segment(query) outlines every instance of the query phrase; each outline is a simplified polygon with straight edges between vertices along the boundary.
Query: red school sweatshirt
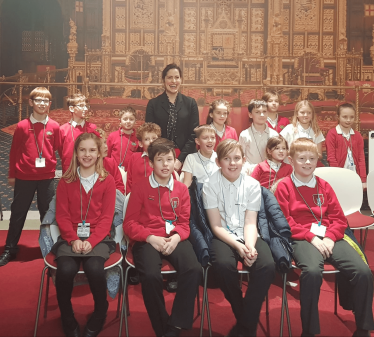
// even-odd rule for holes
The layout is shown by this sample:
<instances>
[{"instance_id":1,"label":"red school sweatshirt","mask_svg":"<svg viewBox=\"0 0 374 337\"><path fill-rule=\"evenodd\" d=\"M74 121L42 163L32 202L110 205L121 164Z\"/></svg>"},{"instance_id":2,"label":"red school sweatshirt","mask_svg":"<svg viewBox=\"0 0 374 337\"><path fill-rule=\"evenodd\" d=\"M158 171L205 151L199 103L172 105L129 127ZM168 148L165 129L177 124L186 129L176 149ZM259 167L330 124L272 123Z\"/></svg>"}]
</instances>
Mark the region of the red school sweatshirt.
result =
<instances>
[{"instance_id":1,"label":"red school sweatshirt","mask_svg":"<svg viewBox=\"0 0 374 337\"><path fill-rule=\"evenodd\" d=\"M133 153L136 152L139 147L139 142L136 137L136 133L134 129L132 135L122 133L121 129L116 131L115 131L110 134L107 139L108 152L108 156L114 159L118 166L122 161L122 166L124 166L126 172L127 171L128 163ZM121 149L121 137L122 139L122 152ZM126 152L126 157L124 157Z\"/></svg>"},{"instance_id":2,"label":"red school sweatshirt","mask_svg":"<svg viewBox=\"0 0 374 337\"><path fill-rule=\"evenodd\" d=\"M74 240L78 240L77 231L78 224L85 218L88 204L91 194L91 189L87 194L82 185L82 207L83 213L81 219L81 209L80 180L78 179L68 184L64 179L61 179L58 185L56 193L56 220L60 229L61 237L69 243ZM89 209L87 214L86 223L90 223L90 236L87 240L94 247L107 236L109 236L115 208L116 194L116 189L114 180L112 176L108 175L103 181L97 180L93 187L91 200Z\"/></svg>"},{"instance_id":3,"label":"red school sweatshirt","mask_svg":"<svg viewBox=\"0 0 374 337\"><path fill-rule=\"evenodd\" d=\"M336 196L331 186L325 181L316 176L317 184L313 189L306 186L302 186L298 188L299 191L312 210L318 221L313 216L308 207L302 199L290 177L285 177L278 185L275 194L275 196L291 228L292 238L296 240L306 240L310 243L315 235L310 230L312 223L318 223L321 215L320 208L316 203L317 187L318 183L318 191L322 205L322 225L327 227L325 236L331 239L335 242L342 239L347 225L347 220Z\"/></svg>"},{"instance_id":4,"label":"red school sweatshirt","mask_svg":"<svg viewBox=\"0 0 374 337\"><path fill-rule=\"evenodd\" d=\"M115 181L116 189L120 191L123 195L125 192L125 190L123 181L122 176L117 164L113 158L104 157L103 161L103 165L106 171L113 177Z\"/></svg>"},{"instance_id":5,"label":"red school sweatshirt","mask_svg":"<svg viewBox=\"0 0 374 337\"><path fill-rule=\"evenodd\" d=\"M278 180L287 176L290 176L293 171L292 165L282 162L281 166L277 172L270 168L270 166L267 160L266 160L256 165L251 175L253 178L260 182L260 185L268 189L274 184L274 182ZM270 180L270 187L269 184L269 178ZM269 174L271 169L271 175Z\"/></svg>"},{"instance_id":6,"label":"red school sweatshirt","mask_svg":"<svg viewBox=\"0 0 374 337\"><path fill-rule=\"evenodd\" d=\"M162 218L160 212L159 197L157 188L152 188L149 181L149 177L143 177L137 184L131 194L127 208L126 214L123 225L124 231L131 241L145 242L149 235L154 235L163 237L167 237L165 226L165 222ZM189 222L190 214L190 199L187 187L182 183L174 180L174 186L172 191L170 191L170 200L169 198L169 191L167 187L160 186L159 190L160 192L161 207L164 219L171 220L175 218L170 201L177 205L174 210L177 215L177 221L172 223L176 227L171 231L170 236L176 233L180 235L181 241L188 239L190 232Z\"/></svg>"},{"instance_id":7,"label":"red school sweatshirt","mask_svg":"<svg viewBox=\"0 0 374 337\"><path fill-rule=\"evenodd\" d=\"M54 178L56 165L57 162L55 152L58 148L60 143L59 124L50 118L49 118L45 128L45 135L44 132L44 124L39 122L32 124L29 118L21 121L17 125L13 138L9 156L9 178L15 178L23 180L42 180ZM39 148L41 151L44 136L44 144L42 153L42 157L45 158L45 167L35 167L35 160L40 157L36 145L35 136L36 136Z\"/></svg>"},{"instance_id":8,"label":"red school sweatshirt","mask_svg":"<svg viewBox=\"0 0 374 337\"><path fill-rule=\"evenodd\" d=\"M345 137L340 134L338 134L336 128L331 128L326 136L326 141L325 141L327 152L327 159L331 167L344 167L345 162L347 157L347 148L351 146L350 141L347 141ZM363 183L366 182L366 169L364 149L364 142L362 137L359 132L354 131L354 134L351 134L352 148L352 153L357 173L360 177Z\"/></svg>"},{"instance_id":9,"label":"red school sweatshirt","mask_svg":"<svg viewBox=\"0 0 374 337\"><path fill-rule=\"evenodd\" d=\"M284 127L290 124L289 119L286 117L280 116L278 113L278 120L276 128L273 128L271 124L267 121L267 123L268 127L278 132L279 134L284 128Z\"/></svg>"},{"instance_id":10,"label":"red school sweatshirt","mask_svg":"<svg viewBox=\"0 0 374 337\"><path fill-rule=\"evenodd\" d=\"M215 151L217 147L220 142L226 139L233 139L237 141L238 141L238 138L236 130L234 128L227 125L226 124L224 133L222 137L222 138L217 135L217 133L215 133L216 139L214 150Z\"/></svg>"},{"instance_id":11,"label":"red school sweatshirt","mask_svg":"<svg viewBox=\"0 0 374 337\"><path fill-rule=\"evenodd\" d=\"M62 167L63 174L69 167L71 160L73 156L74 148L74 143L78 136L83 133L92 131L96 129L96 125L86 121L83 128L79 125L73 127L70 122L66 123L60 127L60 146L58 150L59 155L61 159Z\"/></svg>"}]
</instances>

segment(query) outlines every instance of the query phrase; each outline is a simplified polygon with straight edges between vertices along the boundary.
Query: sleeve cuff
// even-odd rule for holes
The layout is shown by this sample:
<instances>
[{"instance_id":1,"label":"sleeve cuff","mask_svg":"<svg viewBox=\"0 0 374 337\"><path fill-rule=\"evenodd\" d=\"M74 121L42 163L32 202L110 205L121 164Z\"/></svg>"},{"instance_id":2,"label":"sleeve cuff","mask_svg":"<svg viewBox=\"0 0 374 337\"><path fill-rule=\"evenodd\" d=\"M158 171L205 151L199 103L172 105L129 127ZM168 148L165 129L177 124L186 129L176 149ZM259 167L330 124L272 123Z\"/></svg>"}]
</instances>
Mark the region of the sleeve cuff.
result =
<instances>
[{"instance_id":1,"label":"sleeve cuff","mask_svg":"<svg viewBox=\"0 0 374 337\"><path fill-rule=\"evenodd\" d=\"M336 237L333 233L329 232L326 232L325 237L326 237L330 239L335 242L336 242Z\"/></svg>"},{"instance_id":2,"label":"sleeve cuff","mask_svg":"<svg viewBox=\"0 0 374 337\"><path fill-rule=\"evenodd\" d=\"M185 240L189 238L188 237L185 232L186 231L180 231L180 230L175 228L171 233L171 234L175 234L176 232L180 237L182 242L183 241ZM188 234L189 236L189 233Z\"/></svg>"},{"instance_id":3,"label":"sleeve cuff","mask_svg":"<svg viewBox=\"0 0 374 337\"><path fill-rule=\"evenodd\" d=\"M305 238L310 244L312 240L316 235L309 231L309 232L306 233Z\"/></svg>"}]
</instances>

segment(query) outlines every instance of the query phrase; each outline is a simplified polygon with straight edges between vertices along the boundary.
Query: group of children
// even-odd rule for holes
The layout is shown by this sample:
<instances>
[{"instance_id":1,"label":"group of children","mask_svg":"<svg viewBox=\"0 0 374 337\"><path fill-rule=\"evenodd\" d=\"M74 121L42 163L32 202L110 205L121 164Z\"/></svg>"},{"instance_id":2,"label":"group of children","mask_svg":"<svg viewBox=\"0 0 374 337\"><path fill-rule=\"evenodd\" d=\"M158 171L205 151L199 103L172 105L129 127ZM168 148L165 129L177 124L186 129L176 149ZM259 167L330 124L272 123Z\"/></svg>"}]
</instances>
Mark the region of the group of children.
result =
<instances>
[{"instance_id":1,"label":"group of children","mask_svg":"<svg viewBox=\"0 0 374 337\"><path fill-rule=\"evenodd\" d=\"M203 184L203 202L214 238L210 246L210 257L219 285L230 304L237 322L230 331L229 336L255 336L261 307L275 274L275 266L269 247L257 233L257 215L261 205L261 186L272 189L291 228L295 249L294 259L302 271L300 282L301 316L304 336L319 334L318 302L324 260L328 261L347 276L353 288L355 316L357 328L355 335L368 335L368 331L374 328L372 311L373 283L371 271L358 254L342 240L347 222L334 192L328 183L314 176L314 171L322 154L323 135L318 126L313 105L306 100L296 104L294 117L291 124L277 113L280 97L274 92L266 93L262 100L252 100L248 107L252 125L237 137L235 130L227 125L230 107L226 100L218 100L211 104L206 123L195 128L197 152L187 155L182 167L183 184L175 172L176 155L173 142L161 137L161 128L153 123L145 123L134 132L136 113L130 106L120 112L120 129L110 134L106 142L106 134L84 119L88 108L86 98L78 93L67 100L73 118L61 127L48 117L51 95L46 88L35 88L30 95L30 104L33 108L32 115L18 124L12 143L9 164L9 182L15 186L8 234L5 249L0 258L0 266L7 264L17 253L17 245L32 198L37 190L40 219L44 217L54 192L53 181L56 163L55 151L59 152L62 162L63 174L56 191L56 218L61 234L53 249L57 261L56 288L64 333L68 336L80 336L80 329L72 308L71 299L74 278L82 262L95 302L94 310L85 327L83 336L97 336L104 324L108 308L104 264L116 246L110 235L114 211L116 190L130 195L123 227L128 238L140 278L144 302L156 336L178 336L181 329L191 329L193 320L194 300L202 275L202 270L189 240L190 199L188 189L194 176ZM328 133L326 141L328 160L331 166L340 166L356 171L365 183L366 176L362 137L351 128L355 113L353 105L346 103L338 108L339 125ZM178 271L178 287L170 316L166 311L160 270L164 258ZM237 265L239 261L252 272L244 299L238 282ZM127 174L125 190L121 171Z\"/></svg>"}]
</instances>

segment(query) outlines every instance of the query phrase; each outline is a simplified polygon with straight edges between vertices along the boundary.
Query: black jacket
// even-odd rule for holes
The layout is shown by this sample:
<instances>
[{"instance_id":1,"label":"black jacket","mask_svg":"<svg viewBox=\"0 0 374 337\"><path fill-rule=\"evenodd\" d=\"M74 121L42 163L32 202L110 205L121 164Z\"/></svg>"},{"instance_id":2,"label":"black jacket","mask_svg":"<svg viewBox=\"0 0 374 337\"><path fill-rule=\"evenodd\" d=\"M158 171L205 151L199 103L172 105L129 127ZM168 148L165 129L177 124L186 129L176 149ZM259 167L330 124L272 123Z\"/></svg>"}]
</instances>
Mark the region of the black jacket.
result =
<instances>
[{"instance_id":1,"label":"black jacket","mask_svg":"<svg viewBox=\"0 0 374 337\"><path fill-rule=\"evenodd\" d=\"M271 250L278 271L286 273L291 266L291 255L293 251L288 240L291 235L290 228L274 196L267 189L262 189L262 197L261 208L258 214L258 226L259 232L264 241L267 242ZM203 184L197 182L196 176L195 176L189 189L191 200L191 207L190 226L191 230L189 239L191 242L198 259L202 266L206 266L209 261L209 248L213 237L203 204L202 197L202 188Z\"/></svg>"},{"instance_id":2,"label":"black jacket","mask_svg":"<svg viewBox=\"0 0 374 337\"><path fill-rule=\"evenodd\" d=\"M188 154L196 152L195 135L193 129L199 125L199 113L197 104L194 98L188 97L180 93L178 93L176 100L176 108L178 115L176 129L176 143L181 152L178 158L182 163ZM160 126L162 131L161 137L167 138L167 127L169 116L169 101L166 92L165 92L160 95L150 100L147 104L145 122L152 122Z\"/></svg>"}]
</instances>

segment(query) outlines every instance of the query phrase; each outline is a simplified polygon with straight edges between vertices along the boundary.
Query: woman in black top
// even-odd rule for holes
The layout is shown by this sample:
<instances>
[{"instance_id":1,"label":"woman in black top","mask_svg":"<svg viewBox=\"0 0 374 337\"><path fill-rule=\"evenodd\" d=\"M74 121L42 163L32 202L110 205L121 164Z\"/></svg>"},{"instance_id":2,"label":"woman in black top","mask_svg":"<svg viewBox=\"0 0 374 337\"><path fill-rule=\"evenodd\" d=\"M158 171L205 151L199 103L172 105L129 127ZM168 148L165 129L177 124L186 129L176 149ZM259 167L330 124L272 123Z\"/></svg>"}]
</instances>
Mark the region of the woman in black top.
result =
<instances>
[{"instance_id":1,"label":"woman in black top","mask_svg":"<svg viewBox=\"0 0 374 337\"><path fill-rule=\"evenodd\" d=\"M182 72L179 66L175 64L168 64L162 72L162 79L164 84L165 90L162 94L150 100L146 108L146 114L145 121L156 123L161 127L162 133L162 137L174 141L177 158L175 165L175 170L180 170L183 162L188 154L196 152L195 135L193 129L199 125L199 114L196 100L179 93L179 89L182 81Z\"/></svg>"}]
</instances>

